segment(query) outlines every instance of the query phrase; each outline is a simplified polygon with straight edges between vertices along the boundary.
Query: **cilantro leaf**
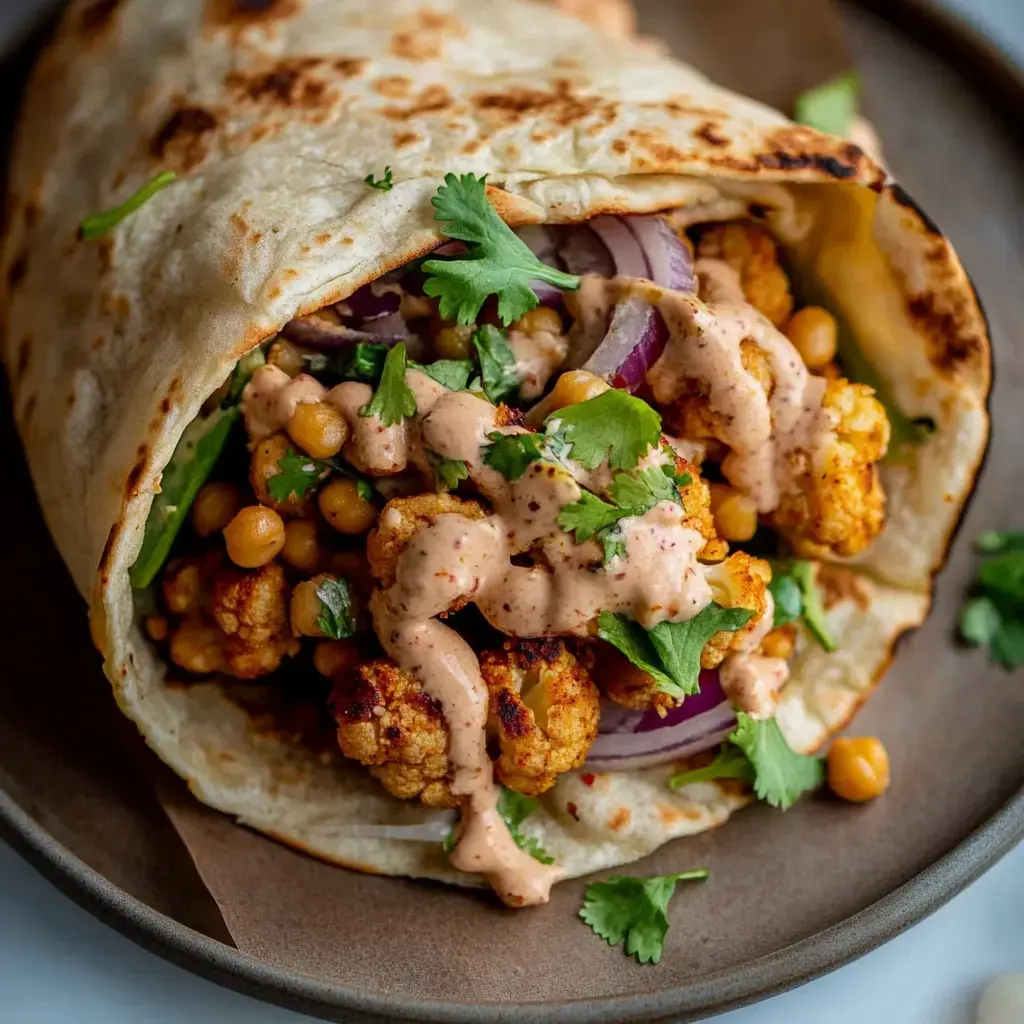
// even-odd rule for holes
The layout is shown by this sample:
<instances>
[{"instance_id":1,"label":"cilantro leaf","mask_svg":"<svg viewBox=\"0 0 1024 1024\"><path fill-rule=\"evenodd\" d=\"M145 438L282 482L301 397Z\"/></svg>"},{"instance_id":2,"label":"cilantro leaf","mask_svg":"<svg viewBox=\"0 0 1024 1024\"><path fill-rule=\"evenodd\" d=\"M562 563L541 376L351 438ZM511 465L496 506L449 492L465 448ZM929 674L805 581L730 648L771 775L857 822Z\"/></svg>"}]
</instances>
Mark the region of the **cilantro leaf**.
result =
<instances>
[{"instance_id":1,"label":"cilantro leaf","mask_svg":"<svg viewBox=\"0 0 1024 1024\"><path fill-rule=\"evenodd\" d=\"M144 205L155 195L176 180L177 175L169 170L157 175L121 204L98 214L91 215L84 218L79 227L79 239L84 240L94 240L103 236Z\"/></svg>"},{"instance_id":2,"label":"cilantro leaf","mask_svg":"<svg viewBox=\"0 0 1024 1024\"><path fill-rule=\"evenodd\" d=\"M786 810L804 793L819 787L824 780L824 767L822 759L797 753L790 748L776 720L755 720L740 711L737 715L739 726L729 739L744 752L755 772L754 787L756 795L774 807Z\"/></svg>"},{"instance_id":3,"label":"cilantro leaf","mask_svg":"<svg viewBox=\"0 0 1024 1024\"><path fill-rule=\"evenodd\" d=\"M712 601L695 616L683 622L662 622L647 632L667 675L671 677L675 684L673 695L691 695L699 692L700 657L706 643L719 631L735 631L745 626L754 613L748 608L725 608Z\"/></svg>"},{"instance_id":4,"label":"cilantro leaf","mask_svg":"<svg viewBox=\"0 0 1024 1024\"><path fill-rule=\"evenodd\" d=\"M590 470L596 469L607 457L612 469L628 470L635 466L650 448L659 445L661 430L661 417L645 402L619 389L610 389L596 397L556 411L547 420L558 437L571 447L571 457Z\"/></svg>"},{"instance_id":5,"label":"cilantro leaf","mask_svg":"<svg viewBox=\"0 0 1024 1024\"><path fill-rule=\"evenodd\" d=\"M379 384L371 400L360 412L362 417L377 416L384 425L394 425L416 414L416 403L414 395L405 382L405 376L407 357L405 343L399 343L390 349L386 356Z\"/></svg>"},{"instance_id":6,"label":"cilantro leaf","mask_svg":"<svg viewBox=\"0 0 1024 1024\"><path fill-rule=\"evenodd\" d=\"M624 943L625 954L635 956L639 963L658 963L662 955L665 937L669 928L667 907L679 881L706 879L709 873L705 868L663 876L640 878L614 876L603 882L593 883L587 886L579 916L596 934L611 946Z\"/></svg>"},{"instance_id":7,"label":"cilantro leaf","mask_svg":"<svg viewBox=\"0 0 1024 1024\"><path fill-rule=\"evenodd\" d=\"M431 452L427 454L433 467L439 490L446 491L455 490L458 486L459 482L468 478L469 473L467 463L462 460L455 460L442 457Z\"/></svg>"},{"instance_id":8,"label":"cilantro leaf","mask_svg":"<svg viewBox=\"0 0 1024 1024\"><path fill-rule=\"evenodd\" d=\"M806 91L796 98L794 118L797 122L829 134L845 137L848 133L858 110L858 99L860 88L860 79L856 72L851 71Z\"/></svg>"},{"instance_id":9,"label":"cilantro leaf","mask_svg":"<svg viewBox=\"0 0 1024 1024\"><path fill-rule=\"evenodd\" d=\"M351 347L338 358L334 367L336 373L344 380L356 380L376 385L380 380L390 347L382 343L359 342ZM323 357L325 361L324 370L330 365L330 359ZM310 370L315 373L315 368L311 365ZM313 353L314 358L321 354Z\"/></svg>"},{"instance_id":10,"label":"cilantro leaf","mask_svg":"<svg viewBox=\"0 0 1024 1024\"><path fill-rule=\"evenodd\" d=\"M556 521L563 530L574 533L576 543L583 543L599 532L617 523L619 519L633 514L633 510L612 505L588 491L583 491L579 499L564 506L560 511Z\"/></svg>"},{"instance_id":11,"label":"cilantro leaf","mask_svg":"<svg viewBox=\"0 0 1024 1024\"><path fill-rule=\"evenodd\" d=\"M320 602L320 614L317 620L317 627L326 636L336 639L343 639L353 636L355 632L355 621L352 606L352 594L348 583L343 577L336 580L329 579L322 581L315 592Z\"/></svg>"},{"instance_id":12,"label":"cilantro leaf","mask_svg":"<svg viewBox=\"0 0 1024 1024\"><path fill-rule=\"evenodd\" d=\"M452 391L461 391L466 389L468 381L474 367L470 360L452 359L441 359L425 365L409 360L409 368L417 370L425 374Z\"/></svg>"},{"instance_id":13,"label":"cilantro leaf","mask_svg":"<svg viewBox=\"0 0 1024 1024\"><path fill-rule=\"evenodd\" d=\"M1024 531L988 531L981 534L976 540L975 545L978 551L985 554L991 554L1024 551Z\"/></svg>"},{"instance_id":14,"label":"cilantro leaf","mask_svg":"<svg viewBox=\"0 0 1024 1024\"><path fill-rule=\"evenodd\" d=\"M382 191L389 191L393 188L392 171L391 166L386 166L384 170L384 176L380 179L376 179L372 172L364 178L364 183L370 188Z\"/></svg>"},{"instance_id":15,"label":"cilantro leaf","mask_svg":"<svg viewBox=\"0 0 1024 1024\"><path fill-rule=\"evenodd\" d=\"M979 596L972 599L965 605L961 615L959 628L961 637L968 643L977 646L991 644L1002 627L1002 618L996 605L989 597Z\"/></svg>"},{"instance_id":16,"label":"cilantro leaf","mask_svg":"<svg viewBox=\"0 0 1024 1024\"><path fill-rule=\"evenodd\" d=\"M614 527L607 528L601 531L598 538L602 545L605 564L617 557L626 557L627 549L624 532L617 523Z\"/></svg>"},{"instance_id":17,"label":"cilantro leaf","mask_svg":"<svg viewBox=\"0 0 1024 1024\"><path fill-rule=\"evenodd\" d=\"M773 627L776 628L800 619L806 628L823 648L830 653L836 650L836 644L830 632L821 595L815 579L814 564L805 560L797 560L790 563L777 563L773 565L773 577L769 587L775 606Z\"/></svg>"},{"instance_id":18,"label":"cilantro leaf","mask_svg":"<svg viewBox=\"0 0 1024 1024\"><path fill-rule=\"evenodd\" d=\"M804 604L802 591L800 585L792 575L778 571L774 571L772 580L769 586L769 590L773 597L774 609L773 628L778 628L799 619L803 613Z\"/></svg>"},{"instance_id":19,"label":"cilantro leaf","mask_svg":"<svg viewBox=\"0 0 1024 1024\"><path fill-rule=\"evenodd\" d=\"M674 790L692 784L723 778L734 778L750 783L754 783L755 773L750 762L741 749L730 743L724 743L712 762L702 767L678 773L669 779L668 786Z\"/></svg>"},{"instance_id":20,"label":"cilantro leaf","mask_svg":"<svg viewBox=\"0 0 1024 1024\"><path fill-rule=\"evenodd\" d=\"M480 366L482 387L489 400L496 405L517 393L521 383L520 377L515 368L516 359L503 332L490 325L484 325L472 334L471 342L477 354Z\"/></svg>"},{"instance_id":21,"label":"cilantro leaf","mask_svg":"<svg viewBox=\"0 0 1024 1024\"><path fill-rule=\"evenodd\" d=\"M509 435L496 431L486 435L490 444L484 448L484 463L497 470L508 480L513 482L521 479L529 465L543 457L540 435L528 433Z\"/></svg>"},{"instance_id":22,"label":"cilantro leaf","mask_svg":"<svg viewBox=\"0 0 1024 1024\"><path fill-rule=\"evenodd\" d=\"M979 568L972 596L961 613L959 631L962 638L971 645L988 645L991 660L1010 671L1024 666L1024 533L1017 531L1000 532L990 531L978 537L976 545L983 554L990 556Z\"/></svg>"},{"instance_id":23,"label":"cilantro leaf","mask_svg":"<svg viewBox=\"0 0 1024 1024\"><path fill-rule=\"evenodd\" d=\"M329 470L329 463L313 459L309 456L297 454L295 450L289 447L277 464L279 472L266 478L267 491L276 502L285 503L293 495L301 501L315 487Z\"/></svg>"},{"instance_id":24,"label":"cilantro leaf","mask_svg":"<svg viewBox=\"0 0 1024 1024\"><path fill-rule=\"evenodd\" d=\"M664 471L669 467L649 467L635 475L621 472L616 475L610 488L611 497L619 506L632 508L634 515L642 515L660 501L671 501L681 505L680 498L674 475L669 475Z\"/></svg>"},{"instance_id":25,"label":"cilantro leaf","mask_svg":"<svg viewBox=\"0 0 1024 1024\"><path fill-rule=\"evenodd\" d=\"M679 688L674 681L664 670L657 652L652 643L648 633L640 624L621 616L604 610L598 617L598 635L616 648L633 664L650 675L655 681L659 689L669 694L679 694Z\"/></svg>"},{"instance_id":26,"label":"cilantro leaf","mask_svg":"<svg viewBox=\"0 0 1024 1024\"><path fill-rule=\"evenodd\" d=\"M427 260L422 266L428 277L424 287L425 294L440 299L439 312L442 318L468 325L475 321L486 299L491 295L499 296L498 313L502 323L507 325L538 305L538 300L529 283L541 279L561 289L574 290L580 286L580 278L560 271L543 263L501 218L487 199L485 180L472 174L457 176L449 172L432 201L442 233L447 237L465 242L469 250L452 257Z\"/></svg>"}]
</instances>

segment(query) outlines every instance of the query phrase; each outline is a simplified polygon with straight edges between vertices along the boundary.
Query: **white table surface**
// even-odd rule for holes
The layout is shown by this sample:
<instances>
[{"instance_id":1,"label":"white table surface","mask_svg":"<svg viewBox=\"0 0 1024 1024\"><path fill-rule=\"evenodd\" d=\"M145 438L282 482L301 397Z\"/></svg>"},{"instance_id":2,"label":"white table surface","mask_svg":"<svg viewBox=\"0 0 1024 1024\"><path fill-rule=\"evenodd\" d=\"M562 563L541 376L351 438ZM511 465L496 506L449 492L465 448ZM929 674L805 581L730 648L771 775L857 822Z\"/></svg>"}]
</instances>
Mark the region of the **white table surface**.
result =
<instances>
[{"instance_id":1,"label":"white table surface","mask_svg":"<svg viewBox=\"0 0 1024 1024\"><path fill-rule=\"evenodd\" d=\"M4 845L0 844L0 1020L12 1024L181 1024L299 1024L304 1018L224 990L152 955L100 923L54 889ZM981 988L998 972L1024 971L1024 849L1020 847L939 912L880 949L830 975L768 1001L715 1018L723 1024L919 1024L970 1024ZM1024 64L1024 0L943 0L977 22ZM0 0L0 38L21 13L36 5L37 0Z\"/></svg>"}]
</instances>

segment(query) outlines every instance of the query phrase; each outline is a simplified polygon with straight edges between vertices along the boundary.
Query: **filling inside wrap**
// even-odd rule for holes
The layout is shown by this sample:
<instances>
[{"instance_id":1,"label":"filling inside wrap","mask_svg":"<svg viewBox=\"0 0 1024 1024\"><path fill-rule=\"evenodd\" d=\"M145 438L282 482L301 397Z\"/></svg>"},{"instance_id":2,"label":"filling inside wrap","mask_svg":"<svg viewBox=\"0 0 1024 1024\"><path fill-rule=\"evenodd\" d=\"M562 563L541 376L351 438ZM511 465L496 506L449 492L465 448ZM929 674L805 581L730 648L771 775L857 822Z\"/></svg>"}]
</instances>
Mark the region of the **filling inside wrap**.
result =
<instances>
[{"instance_id":1,"label":"filling inside wrap","mask_svg":"<svg viewBox=\"0 0 1024 1024\"><path fill-rule=\"evenodd\" d=\"M849 571L834 564L861 554L885 525L886 498L878 469L897 431L921 431L871 388L865 362L841 342L837 318L802 289L766 224L689 209L644 216L602 216L581 225L506 227L488 206L482 181L449 177L434 205L459 193L503 239L505 258L537 275L480 303L465 299L467 275L480 271L478 244L455 240L311 315L298 318L244 357L186 432L165 472L131 576L145 631L167 661L192 677L218 677L251 701L255 685L301 693L353 767L362 765L393 797L440 809L436 817L408 826L354 822L367 835L443 844L454 868L485 877L509 906L542 903L564 867L518 827L537 799L569 772L574 780L665 765L747 784L752 768L729 737L745 736L744 751L774 743L802 779L782 805L820 781L818 763L791 752L774 717L796 656L831 655L838 645L824 612L849 589Z\"/></svg>"}]
</instances>

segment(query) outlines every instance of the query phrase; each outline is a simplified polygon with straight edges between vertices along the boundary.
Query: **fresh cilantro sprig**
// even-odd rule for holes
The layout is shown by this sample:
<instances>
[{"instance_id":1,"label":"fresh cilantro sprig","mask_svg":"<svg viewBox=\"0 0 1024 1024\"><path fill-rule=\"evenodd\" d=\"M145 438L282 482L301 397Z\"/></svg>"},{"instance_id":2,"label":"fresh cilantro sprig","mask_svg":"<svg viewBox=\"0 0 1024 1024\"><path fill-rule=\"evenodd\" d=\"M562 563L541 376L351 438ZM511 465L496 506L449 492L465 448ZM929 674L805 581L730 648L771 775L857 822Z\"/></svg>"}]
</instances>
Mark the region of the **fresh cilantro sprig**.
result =
<instances>
[{"instance_id":1,"label":"fresh cilantro sprig","mask_svg":"<svg viewBox=\"0 0 1024 1024\"><path fill-rule=\"evenodd\" d=\"M549 865L554 863L554 859L543 847L537 838L525 835L521 830L521 824L537 809L538 801L534 798L502 786L497 803L497 811L504 821L516 845L541 863ZM445 853L451 854L457 844L457 829L453 827L442 843Z\"/></svg>"},{"instance_id":2,"label":"fresh cilantro sprig","mask_svg":"<svg viewBox=\"0 0 1024 1024\"><path fill-rule=\"evenodd\" d=\"M377 180L372 172L364 178L364 183L370 188L382 191L389 191L393 188L392 169L390 166L385 166L383 177Z\"/></svg>"},{"instance_id":3,"label":"fresh cilantro sprig","mask_svg":"<svg viewBox=\"0 0 1024 1024\"><path fill-rule=\"evenodd\" d=\"M407 356L405 344L401 342L390 349L386 356L379 384L371 400L360 412L362 417L377 416L384 425L390 426L399 423L405 418L416 414L416 398L404 379L407 366Z\"/></svg>"},{"instance_id":4,"label":"fresh cilantro sprig","mask_svg":"<svg viewBox=\"0 0 1024 1024\"><path fill-rule=\"evenodd\" d=\"M290 446L277 463L278 472L266 479L267 490L275 502L285 503L293 496L302 501L330 470L331 466L329 462L314 459L308 456L298 454Z\"/></svg>"},{"instance_id":5,"label":"fresh cilantro sprig","mask_svg":"<svg viewBox=\"0 0 1024 1024\"><path fill-rule=\"evenodd\" d=\"M753 784L756 796L775 807L786 811L803 793L819 788L824 780L824 764L821 758L800 754L791 749L775 719L756 720L741 712L737 714L738 725L713 761L704 767L679 773L669 779L668 786L675 789L696 783L723 778L734 778Z\"/></svg>"},{"instance_id":6,"label":"fresh cilantro sprig","mask_svg":"<svg viewBox=\"0 0 1024 1024\"><path fill-rule=\"evenodd\" d=\"M317 620L317 628L326 636L335 639L344 639L353 636L355 632L355 617L353 612L351 588L344 578L323 580L317 588L316 594L320 602L320 614Z\"/></svg>"},{"instance_id":7,"label":"fresh cilantro sprig","mask_svg":"<svg viewBox=\"0 0 1024 1024\"><path fill-rule=\"evenodd\" d=\"M510 435L495 431L487 435L487 439L490 443L484 448L484 463L497 470L508 480L513 482L522 478L530 464L543 458L542 434L528 433Z\"/></svg>"},{"instance_id":8,"label":"fresh cilantro sprig","mask_svg":"<svg viewBox=\"0 0 1024 1024\"><path fill-rule=\"evenodd\" d=\"M642 516L661 500L682 504L678 488L692 482L689 474L676 474L674 464L660 466L653 466L633 475L623 472L616 474L609 489L614 505L588 492L583 492L580 499L563 507L556 521L565 531L574 533L575 543L582 543L596 535L605 547L605 561L625 553L625 538L618 521L626 517Z\"/></svg>"},{"instance_id":9,"label":"fresh cilantro sprig","mask_svg":"<svg viewBox=\"0 0 1024 1024\"><path fill-rule=\"evenodd\" d=\"M102 237L148 202L155 195L176 180L176 174L170 170L157 175L121 204L103 212L85 217L79 226L79 236L81 240L93 240Z\"/></svg>"},{"instance_id":10,"label":"fresh cilantro sprig","mask_svg":"<svg viewBox=\"0 0 1024 1024\"><path fill-rule=\"evenodd\" d=\"M547 418L548 432L568 445L571 457L590 470L596 469L606 458L613 470L628 470L634 467L650 448L660 445L661 419L657 412L644 401L618 389L610 389L596 397L556 411Z\"/></svg>"},{"instance_id":11,"label":"fresh cilantro sprig","mask_svg":"<svg viewBox=\"0 0 1024 1024\"><path fill-rule=\"evenodd\" d=\"M824 761L820 758L797 753L788 744L775 718L757 721L741 711L737 716L739 725L729 738L746 756L754 772L754 789L757 796L774 807L786 810L804 793L820 787L825 777Z\"/></svg>"},{"instance_id":12,"label":"fresh cilantro sprig","mask_svg":"<svg viewBox=\"0 0 1024 1024\"><path fill-rule=\"evenodd\" d=\"M451 391L461 391L466 389L470 377L473 371L473 364L470 360L454 359L441 359L429 364L420 364L410 360L408 364L409 368L417 370L427 375Z\"/></svg>"},{"instance_id":13,"label":"fresh cilantro sprig","mask_svg":"<svg viewBox=\"0 0 1024 1024\"><path fill-rule=\"evenodd\" d=\"M844 137L848 134L858 110L858 100L860 89L860 77L855 71L851 71L804 92L797 97L794 110L794 120L826 133Z\"/></svg>"},{"instance_id":14,"label":"fresh cilantro sprig","mask_svg":"<svg viewBox=\"0 0 1024 1024\"><path fill-rule=\"evenodd\" d=\"M479 362L481 383L483 389L490 402L497 404L516 395L521 383L520 374L515 370L516 359L503 332L491 325L483 325L472 334L471 341Z\"/></svg>"},{"instance_id":15,"label":"fresh cilantro sprig","mask_svg":"<svg viewBox=\"0 0 1024 1024\"><path fill-rule=\"evenodd\" d=\"M985 558L978 570L971 594L962 611L959 623L959 632L964 641L974 646L988 646L991 660L1010 672L1024 665L1024 531L988 531L977 538L976 547Z\"/></svg>"},{"instance_id":16,"label":"fresh cilantro sprig","mask_svg":"<svg viewBox=\"0 0 1024 1024\"><path fill-rule=\"evenodd\" d=\"M773 567L773 577L769 589L773 597L775 609L773 624L776 628L799 619L825 651L834 652L837 648L829 627L821 594L816 582L814 565L806 560L798 560L788 563L779 563Z\"/></svg>"},{"instance_id":17,"label":"fresh cilantro sprig","mask_svg":"<svg viewBox=\"0 0 1024 1024\"><path fill-rule=\"evenodd\" d=\"M469 472L467 464L464 460L456 460L442 457L432 452L428 452L428 458L433 468L439 491L452 491L456 489L460 482L468 478Z\"/></svg>"},{"instance_id":18,"label":"fresh cilantro sprig","mask_svg":"<svg viewBox=\"0 0 1024 1024\"><path fill-rule=\"evenodd\" d=\"M611 946L623 944L625 953L636 957L639 963L659 963L668 929L667 907L679 881L702 880L709 876L708 869L698 869L669 875L640 878L613 876L605 882L592 883L586 888L579 916L596 934Z\"/></svg>"},{"instance_id":19,"label":"fresh cilantro sprig","mask_svg":"<svg viewBox=\"0 0 1024 1024\"><path fill-rule=\"evenodd\" d=\"M751 610L743 608L725 608L713 602L692 618L683 622L662 622L648 631L632 620L606 611L601 613L598 620L598 635L614 646L635 665L652 676L658 689L677 699L699 692L700 657L705 645L718 631L733 632L745 626L753 614Z\"/></svg>"},{"instance_id":20,"label":"fresh cilantro sprig","mask_svg":"<svg viewBox=\"0 0 1024 1024\"><path fill-rule=\"evenodd\" d=\"M749 760L740 748L730 743L725 742L713 761L702 767L678 773L671 777L668 782L669 788L676 789L693 784L724 778L735 778L752 784L755 779L755 772Z\"/></svg>"},{"instance_id":21,"label":"fresh cilantro sprig","mask_svg":"<svg viewBox=\"0 0 1024 1024\"><path fill-rule=\"evenodd\" d=\"M493 294L498 296L498 315L503 324L508 325L539 304L529 283L534 280L544 281L564 290L577 290L582 280L543 263L501 218L486 198L486 176L479 178L472 174L457 176L449 172L432 201L443 236L466 243L467 251L450 257L429 259L422 266L428 278L423 289L426 294L440 299L439 311L442 318L466 325L474 323L486 299Z\"/></svg>"}]
</instances>

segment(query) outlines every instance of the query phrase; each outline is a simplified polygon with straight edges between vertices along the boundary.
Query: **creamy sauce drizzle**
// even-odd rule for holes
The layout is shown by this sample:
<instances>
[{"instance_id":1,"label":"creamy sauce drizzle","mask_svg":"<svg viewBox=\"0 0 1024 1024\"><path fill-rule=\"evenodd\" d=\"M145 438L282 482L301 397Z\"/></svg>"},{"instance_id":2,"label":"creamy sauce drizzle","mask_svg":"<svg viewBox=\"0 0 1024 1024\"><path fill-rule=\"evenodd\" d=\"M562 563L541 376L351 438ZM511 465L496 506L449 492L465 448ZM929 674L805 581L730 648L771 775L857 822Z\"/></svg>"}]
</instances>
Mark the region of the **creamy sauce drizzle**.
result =
<instances>
[{"instance_id":1,"label":"creamy sauce drizzle","mask_svg":"<svg viewBox=\"0 0 1024 1024\"><path fill-rule=\"evenodd\" d=\"M242 397L245 422L254 441L283 428L300 402L327 400L344 415L350 430L344 456L362 471L381 476L399 473L411 465L430 473L432 455L465 462L471 480L494 509L482 519L446 513L416 532L397 560L395 584L375 593L370 603L376 631L385 650L441 703L449 729L453 792L466 797L458 844L450 859L461 870L485 875L506 904L526 905L544 902L562 870L543 865L518 848L497 812L498 790L485 744L489 697L473 649L436 617L467 596L495 628L514 636L593 635L595 619L602 610L626 615L649 629L661 622L690 620L713 600L712 589L697 556L706 541L685 523L685 510L671 501L660 502L642 516L620 519L627 553L604 564L598 542L577 543L556 524L562 507L580 498L583 486L605 494L612 477L607 465L589 473L577 465L543 460L532 463L519 481L510 481L483 461L489 433L520 434L524 428L496 426L496 407L470 392L449 392L426 375L409 369L405 380L417 399L417 414L391 427L360 413L373 396L368 385L348 381L328 391L305 374L293 380L275 367L260 368ZM668 292L644 281L603 280L600 293L589 279L587 293L610 302L626 296L656 303L670 328L673 340L650 376L657 398L667 402L681 392L685 380L696 377L709 382L712 406L729 419L733 464L725 471L745 480L761 506L773 507L780 451L813 443L824 425L813 385L793 347L748 305L732 302L712 311L692 296ZM785 679L786 662L752 655L772 624L771 602L739 652L729 655L720 669L723 686L740 708L760 717ZM751 336L768 354L778 381L771 401L740 364L740 341ZM564 356L564 337L559 352L524 335L512 346L523 365L542 358L549 374ZM510 556L528 551L540 556L533 567L511 565ZM666 456L654 448L639 467L661 462ZM773 443L773 419L785 440Z\"/></svg>"},{"instance_id":2,"label":"creamy sauce drizzle","mask_svg":"<svg viewBox=\"0 0 1024 1024\"><path fill-rule=\"evenodd\" d=\"M508 334L508 343L516 360L514 368L521 380L520 395L524 400L534 400L542 395L551 376L564 361L568 351L568 340L563 334L544 331L531 334L511 329Z\"/></svg>"}]
</instances>

